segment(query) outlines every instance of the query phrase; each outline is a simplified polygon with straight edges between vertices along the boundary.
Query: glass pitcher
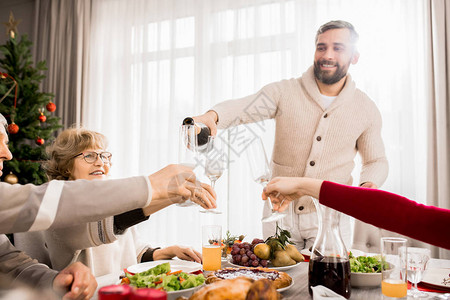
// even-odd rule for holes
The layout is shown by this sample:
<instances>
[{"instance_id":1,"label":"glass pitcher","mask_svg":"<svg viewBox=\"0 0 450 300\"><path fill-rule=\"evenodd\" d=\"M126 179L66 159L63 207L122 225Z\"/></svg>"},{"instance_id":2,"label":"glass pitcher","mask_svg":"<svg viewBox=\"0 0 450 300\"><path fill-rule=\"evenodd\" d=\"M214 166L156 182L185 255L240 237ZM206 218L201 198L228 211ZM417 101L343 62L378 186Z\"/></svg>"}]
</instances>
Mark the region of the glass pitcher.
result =
<instances>
[{"instance_id":1,"label":"glass pitcher","mask_svg":"<svg viewBox=\"0 0 450 300\"><path fill-rule=\"evenodd\" d=\"M337 211L322 205L315 199L313 199L317 211L319 226L317 236L312 248L309 265L309 271L308 290L312 296L312 286L322 285L330 289L348 299L351 295L350 276L350 265L348 253L341 236L339 228L340 213Z\"/></svg>"}]
</instances>

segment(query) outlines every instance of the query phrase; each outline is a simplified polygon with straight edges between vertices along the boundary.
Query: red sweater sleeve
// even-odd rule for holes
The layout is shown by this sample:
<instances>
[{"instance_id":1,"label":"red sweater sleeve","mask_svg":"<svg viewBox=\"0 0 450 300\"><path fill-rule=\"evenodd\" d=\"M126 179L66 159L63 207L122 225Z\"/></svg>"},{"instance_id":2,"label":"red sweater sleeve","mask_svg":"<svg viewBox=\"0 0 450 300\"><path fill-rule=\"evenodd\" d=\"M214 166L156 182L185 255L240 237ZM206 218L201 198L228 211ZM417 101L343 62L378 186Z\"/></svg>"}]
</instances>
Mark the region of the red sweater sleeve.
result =
<instances>
[{"instance_id":1,"label":"red sweater sleeve","mask_svg":"<svg viewBox=\"0 0 450 300\"><path fill-rule=\"evenodd\" d=\"M321 188L319 199L320 203L356 218L362 221L387 230L399 233L418 240L448 249L450 249L450 210L431 206L423 205L398 195L381 190L355 187L337 184L332 182L324 181Z\"/></svg>"}]
</instances>

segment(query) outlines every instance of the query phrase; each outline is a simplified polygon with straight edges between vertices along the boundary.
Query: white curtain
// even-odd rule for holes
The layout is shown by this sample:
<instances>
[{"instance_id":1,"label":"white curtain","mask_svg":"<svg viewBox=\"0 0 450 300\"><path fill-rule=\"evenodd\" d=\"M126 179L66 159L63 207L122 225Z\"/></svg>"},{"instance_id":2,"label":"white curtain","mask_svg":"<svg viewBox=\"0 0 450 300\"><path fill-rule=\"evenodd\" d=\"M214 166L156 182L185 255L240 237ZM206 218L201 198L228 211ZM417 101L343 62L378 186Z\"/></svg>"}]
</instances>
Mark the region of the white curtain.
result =
<instances>
[{"instance_id":1,"label":"white curtain","mask_svg":"<svg viewBox=\"0 0 450 300\"><path fill-rule=\"evenodd\" d=\"M94 0L93 4L88 97L83 104L83 122L85 126L102 132L109 137L114 163L112 170L114 178L151 173L168 164L177 162L178 128L183 118L203 113L213 105L221 101L253 93L269 82L300 76L313 62L315 32L321 24L334 19L342 19L353 23L360 35L359 49L361 54L360 62L349 69L359 88L367 93L377 104L383 116L383 132L390 169L388 180L382 188L425 203L426 196L426 121L427 95L426 41L426 1L394 0L297 0L251 0L219 1L197 0L128 0ZM250 239L261 236L261 187L252 181L243 151L231 151L229 169L216 183L219 206L225 213L221 215L205 215L198 212L198 208L181 208L174 206L152 216L140 229L146 239L154 245L187 244L199 248L200 226L207 223L220 223L234 235L245 234ZM274 124L266 121L253 127L263 138L269 155L272 149ZM355 169L354 178L357 183L359 169Z\"/></svg>"}]
</instances>

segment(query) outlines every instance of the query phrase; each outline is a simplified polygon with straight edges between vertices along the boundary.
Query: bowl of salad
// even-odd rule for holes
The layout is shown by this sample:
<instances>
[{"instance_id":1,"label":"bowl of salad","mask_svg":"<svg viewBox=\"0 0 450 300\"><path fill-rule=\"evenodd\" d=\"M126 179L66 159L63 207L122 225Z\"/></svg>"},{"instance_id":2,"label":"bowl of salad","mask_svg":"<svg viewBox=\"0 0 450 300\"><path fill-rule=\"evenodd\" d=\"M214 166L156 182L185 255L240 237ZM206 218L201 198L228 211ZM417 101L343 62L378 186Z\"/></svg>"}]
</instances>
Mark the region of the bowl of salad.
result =
<instances>
[{"instance_id":1,"label":"bowl of salad","mask_svg":"<svg viewBox=\"0 0 450 300\"><path fill-rule=\"evenodd\" d=\"M382 278L381 271L381 255L367 256L363 255L359 256L354 256L350 251L349 260L350 258L351 278L351 285L354 287L378 287L381 283Z\"/></svg>"},{"instance_id":2,"label":"bowl of salad","mask_svg":"<svg viewBox=\"0 0 450 300\"><path fill-rule=\"evenodd\" d=\"M121 280L121 284L126 284L136 288L151 288L163 290L167 293L167 300L174 300L180 297L189 297L198 289L204 285L205 279L201 270L194 271L195 267L193 262L181 261L174 260L162 263L159 261L148 262L129 267L130 268L125 269L125 275Z\"/></svg>"}]
</instances>

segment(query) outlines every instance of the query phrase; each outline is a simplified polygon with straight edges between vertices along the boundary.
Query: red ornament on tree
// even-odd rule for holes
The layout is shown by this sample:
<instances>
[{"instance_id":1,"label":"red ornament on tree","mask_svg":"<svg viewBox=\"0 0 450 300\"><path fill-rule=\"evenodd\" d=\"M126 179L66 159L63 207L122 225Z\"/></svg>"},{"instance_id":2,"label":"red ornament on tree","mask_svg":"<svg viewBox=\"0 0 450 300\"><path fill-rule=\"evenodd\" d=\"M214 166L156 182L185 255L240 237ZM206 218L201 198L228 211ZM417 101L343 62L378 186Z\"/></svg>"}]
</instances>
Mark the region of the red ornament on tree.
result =
<instances>
[{"instance_id":1,"label":"red ornament on tree","mask_svg":"<svg viewBox=\"0 0 450 300\"><path fill-rule=\"evenodd\" d=\"M41 111L41 115L39 117L40 122L42 122L42 123L46 121L46 117Z\"/></svg>"},{"instance_id":2,"label":"red ornament on tree","mask_svg":"<svg viewBox=\"0 0 450 300\"><path fill-rule=\"evenodd\" d=\"M37 137L36 141L35 141L37 145L41 146L42 145L43 145L45 141L43 141L45 140L39 137Z\"/></svg>"},{"instance_id":3,"label":"red ornament on tree","mask_svg":"<svg viewBox=\"0 0 450 300\"><path fill-rule=\"evenodd\" d=\"M56 109L56 105L51 101L46 105L46 109L50 112L54 112Z\"/></svg>"},{"instance_id":4,"label":"red ornament on tree","mask_svg":"<svg viewBox=\"0 0 450 300\"><path fill-rule=\"evenodd\" d=\"M15 134L18 133L19 129L19 126L13 122L10 124L9 124L7 128L9 133L11 134Z\"/></svg>"}]
</instances>

